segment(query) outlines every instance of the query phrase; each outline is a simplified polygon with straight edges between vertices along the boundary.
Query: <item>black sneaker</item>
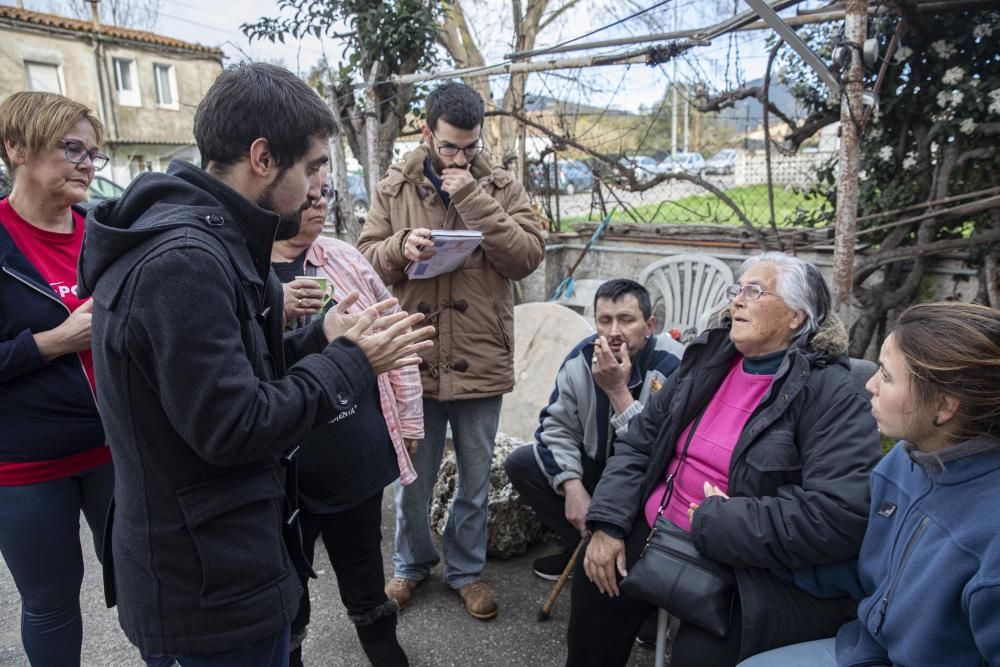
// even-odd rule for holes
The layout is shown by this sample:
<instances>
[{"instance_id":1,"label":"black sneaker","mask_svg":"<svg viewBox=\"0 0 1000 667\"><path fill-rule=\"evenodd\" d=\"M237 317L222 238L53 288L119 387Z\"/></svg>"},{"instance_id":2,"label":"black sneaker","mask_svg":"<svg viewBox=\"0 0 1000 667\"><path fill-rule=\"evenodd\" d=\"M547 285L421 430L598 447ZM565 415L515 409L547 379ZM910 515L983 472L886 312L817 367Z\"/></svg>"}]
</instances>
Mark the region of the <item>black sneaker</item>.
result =
<instances>
[{"instance_id":1,"label":"black sneaker","mask_svg":"<svg viewBox=\"0 0 1000 667\"><path fill-rule=\"evenodd\" d=\"M562 551L562 552L539 558L533 562L533 570L535 575L543 579L551 581L557 581L561 576L572 556L573 551ZM572 577L572 571L569 576Z\"/></svg>"}]
</instances>

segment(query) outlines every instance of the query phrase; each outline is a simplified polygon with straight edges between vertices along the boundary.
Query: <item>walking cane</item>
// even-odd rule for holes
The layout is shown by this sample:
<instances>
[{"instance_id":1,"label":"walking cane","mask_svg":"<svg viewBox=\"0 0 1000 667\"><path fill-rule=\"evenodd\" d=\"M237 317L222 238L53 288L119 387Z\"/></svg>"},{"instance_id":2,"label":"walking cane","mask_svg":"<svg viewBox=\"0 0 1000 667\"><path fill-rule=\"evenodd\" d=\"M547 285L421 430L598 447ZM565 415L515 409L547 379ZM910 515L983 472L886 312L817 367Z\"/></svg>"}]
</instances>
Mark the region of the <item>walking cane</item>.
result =
<instances>
[{"instance_id":1,"label":"walking cane","mask_svg":"<svg viewBox=\"0 0 1000 667\"><path fill-rule=\"evenodd\" d=\"M537 622L544 622L548 620L550 616L550 612L570 575L575 565L576 560L580 550L586 540L581 539L554 587L547 600L537 614Z\"/></svg>"}]
</instances>

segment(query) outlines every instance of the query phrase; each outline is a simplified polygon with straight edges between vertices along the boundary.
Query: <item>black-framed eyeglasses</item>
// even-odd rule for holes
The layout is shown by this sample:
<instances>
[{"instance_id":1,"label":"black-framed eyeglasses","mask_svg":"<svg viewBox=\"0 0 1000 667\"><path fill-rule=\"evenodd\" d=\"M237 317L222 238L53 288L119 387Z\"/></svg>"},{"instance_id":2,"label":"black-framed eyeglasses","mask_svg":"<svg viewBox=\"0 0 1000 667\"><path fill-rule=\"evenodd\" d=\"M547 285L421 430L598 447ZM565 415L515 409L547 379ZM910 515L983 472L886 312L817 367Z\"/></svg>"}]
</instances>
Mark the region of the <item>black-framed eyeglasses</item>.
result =
<instances>
[{"instance_id":1,"label":"black-framed eyeglasses","mask_svg":"<svg viewBox=\"0 0 1000 667\"><path fill-rule=\"evenodd\" d=\"M442 144L432 131L431 134L437 144L437 152L444 157L455 157L461 150L468 159L474 159L483 149L483 142L481 137L472 145L464 147L460 147L449 144Z\"/></svg>"},{"instance_id":2,"label":"black-framed eyeglasses","mask_svg":"<svg viewBox=\"0 0 1000 667\"><path fill-rule=\"evenodd\" d=\"M74 164L80 164L84 159L89 157L96 172L102 170L108 163L111 158L95 150L87 150L83 144L75 141L69 141L59 140L56 145L64 150L65 159Z\"/></svg>"},{"instance_id":3,"label":"black-framed eyeglasses","mask_svg":"<svg viewBox=\"0 0 1000 667\"><path fill-rule=\"evenodd\" d=\"M768 291L753 283L745 285L734 284L726 288L725 293L730 301L742 295L745 300L752 301L758 301L762 296L767 295L780 296L776 294Z\"/></svg>"}]
</instances>

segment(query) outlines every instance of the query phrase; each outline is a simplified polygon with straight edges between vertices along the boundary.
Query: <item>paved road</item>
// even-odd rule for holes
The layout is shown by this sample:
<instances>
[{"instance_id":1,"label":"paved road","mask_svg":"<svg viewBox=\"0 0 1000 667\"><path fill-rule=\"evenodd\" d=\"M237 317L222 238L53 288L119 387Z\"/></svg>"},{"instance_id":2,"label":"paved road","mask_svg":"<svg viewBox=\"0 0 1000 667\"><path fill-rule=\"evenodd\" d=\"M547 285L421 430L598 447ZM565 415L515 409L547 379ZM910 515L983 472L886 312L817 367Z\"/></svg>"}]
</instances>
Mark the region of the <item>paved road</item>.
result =
<instances>
[{"instance_id":1,"label":"paved road","mask_svg":"<svg viewBox=\"0 0 1000 667\"><path fill-rule=\"evenodd\" d=\"M540 544L523 556L505 561L491 560L484 576L496 588L501 609L498 618L485 624L466 615L457 596L436 577L422 585L410 606L400 616L399 637L414 667L561 666L565 660L564 644L569 605L568 586L556 604L549 622L540 625L535 615L551 590L551 584L534 577L529 570L532 559L552 549ZM320 580L311 585L313 617L304 651L306 664L327 667L354 667L368 664L340 602L335 580L321 544L317 546ZM99 568L89 552L82 599L84 611L84 666L142 666L142 661L119 629L115 612L104 607ZM0 667L28 665L19 640L19 603L16 590L5 565L0 561ZM653 664L652 651L636 647L629 667L647 667ZM390 492L383 504L386 545L391 545L393 528ZM90 532L85 526L80 533L85 545L90 543ZM388 546L383 549L387 562L390 555Z\"/></svg>"}]
</instances>

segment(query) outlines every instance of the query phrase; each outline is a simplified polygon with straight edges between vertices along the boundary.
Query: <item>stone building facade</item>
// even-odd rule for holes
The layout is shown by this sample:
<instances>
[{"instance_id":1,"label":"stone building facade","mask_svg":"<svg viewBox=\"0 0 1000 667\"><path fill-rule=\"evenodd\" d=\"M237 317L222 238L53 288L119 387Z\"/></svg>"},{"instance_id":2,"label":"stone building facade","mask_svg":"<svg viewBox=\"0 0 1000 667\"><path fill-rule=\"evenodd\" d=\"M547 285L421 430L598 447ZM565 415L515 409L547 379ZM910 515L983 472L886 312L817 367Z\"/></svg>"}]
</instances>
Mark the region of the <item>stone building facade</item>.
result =
<instances>
[{"instance_id":1,"label":"stone building facade","mask_svg":"<svg viewBox=\"0 0 1000 667\"><path fill-rule=\"evenodd\" d=\"M108 129L104 147L112 162L100 175L124 187L138 172L164 170L169 160L176 157L198 163L200 159L192 134L194 109L222 69L223 51L151 33L0 5L0 100L20 90L41 90L63 94L91 107Z\"/></svg>"}]
</instances>

